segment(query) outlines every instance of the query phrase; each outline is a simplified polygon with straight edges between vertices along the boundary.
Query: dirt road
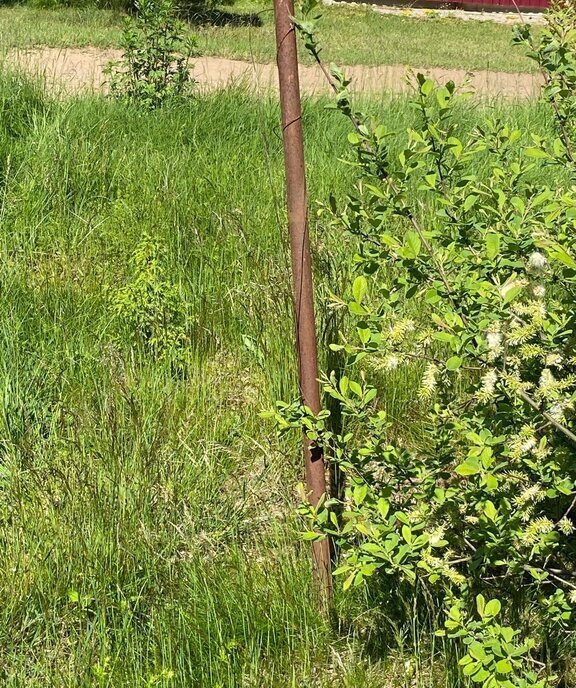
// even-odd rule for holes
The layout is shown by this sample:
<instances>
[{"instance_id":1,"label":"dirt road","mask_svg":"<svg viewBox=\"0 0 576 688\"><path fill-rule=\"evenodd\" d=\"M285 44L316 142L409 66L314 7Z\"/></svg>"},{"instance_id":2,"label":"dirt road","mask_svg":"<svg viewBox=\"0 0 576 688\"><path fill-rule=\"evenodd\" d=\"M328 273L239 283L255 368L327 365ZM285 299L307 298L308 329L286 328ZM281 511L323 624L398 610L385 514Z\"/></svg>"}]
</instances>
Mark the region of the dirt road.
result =
<instances>
[{"instance_id":1,"label":"dirt road","mask_svg":"<svg viewBox=\"0 0 576 688\"><path fill-rule=\"evenodd\" d=\"M102 50L94 48L73 49L41 48L32 50L10 52L8 56L9 63L17 65L34 74L42 75L46 80L48 86L64 93L71 93L86 89L105 89L104 65L110 60L119 58L120 54L118 50ZM209 89L225 87L231 83L243 83L252 89L261 91L276 88L276 76L275 65L253 63L214 57L202 57L195 61L194 74L201 87ZM494 96L527 98L536 96L540 85L539 77L529 74L479 71L469 74L464 70L414 67L415 71L421 71L439 80L453 79L458 85L469 79L471 84L480 96ZM407 67L402 65L385 66L353 66L345 68L347 75L352 78L354 91L367 93L388 92L398 93L407 89L405 82ZM303 66L301 70L301 85L305 94L319 94L329 91L319 68Z\"/></svg>"}]
</instances>

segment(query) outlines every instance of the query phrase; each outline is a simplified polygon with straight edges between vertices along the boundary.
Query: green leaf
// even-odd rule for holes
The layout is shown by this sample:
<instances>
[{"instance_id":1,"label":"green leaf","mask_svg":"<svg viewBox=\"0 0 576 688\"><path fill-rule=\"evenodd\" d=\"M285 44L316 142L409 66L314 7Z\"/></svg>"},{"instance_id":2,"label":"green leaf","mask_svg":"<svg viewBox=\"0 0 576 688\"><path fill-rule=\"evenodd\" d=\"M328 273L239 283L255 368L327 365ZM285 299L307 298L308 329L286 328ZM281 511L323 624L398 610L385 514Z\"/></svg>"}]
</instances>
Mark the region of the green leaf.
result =
<instances>
[{"instance_id":1,"label":"green leaf","mask_svg":"<svg viewBox=\"0 0 576 688\"><path fill-rule=\"evenodd\" d=\"M368 328L357 328L357 332L360 340L363 345L367 344L370 340L371 336L371 330Z\"/></svg>"},{"instance_id":2,"label":"green leaf","mask_svg":"<svg viewBox=\"0 0 576 688\"><path fill-rule=\"evenodd\" d=\"M353 491L353 498L355 503L359 506L363 503L368 493L369 489L367 485L362 485L360 486L356 486Z\"/></svg>"},{"instance_id":3,"label":"green leaf","mask_svg":"<svg viewBox=\"0 0 576 688\"><path fill-rule=\"evenodd\" d=\"M356 303L361 304L365 295L367 291L367 281L364 276L360 276L355 279L353 284L352 291L353 297Z\"/></svg>"},{"instance_id":4,"label":"green leaf","mask_svg":"<svg viewBox=\"0 0 576 688\"><path fill-rule=\"evenodd\" d=\"M463 144L458 138L454 137L448 137L447 143L451 148L454 155L457 160L461 156L463 149Z\"/></svg>"},{"instance_id":5,"label":"green leaf","mask_svg":"<svg viewBox=\"0 0 576 688\"><path fill-rule=\"evenodd\" d=\"M377 508L380 515L384 520L387 516L390 508L390 504L388 500L383 498L380 498L377 503Z\"/></svg>"},{"instance_id":6,"label":"green leaf","mask_svg":"<svg viewBox=\"0 0 576 688\"><path fill-rule=\"evenodd\" d=\"M464 462L458 465L455 469L456 473L462 476L468 476L477 474L481 472L481 468L479 463L476 459L470 458Z\"/></svg>"},{"instance_id":7,"label":"green leaf","mask_svg":"<svg viewBox=\"0 0 576 688\"><path fill-rule=\"evenodd\" d=\"M348 590L351 586L353 582L355 577L355 573L354 572L348 576L345 580L343 584L343 589L344 591Z\"/></svg>"},{"instance_id":8,"label":"green leaf","mask_svg":"<svg viewBox=\"0 0 576 688\"><path fill-rule=\"evenodd\" d=\"M448 614L449 618L459 622L461 620L462 616L461 612L458 606L454 605L448 610Z\"/></svg>"},{"instance_id":9,"label":"green leaf","mask_svg":"<svg viewBox=\"0 0 576 688\"><path fill-rule=\"evenodd\" d=\"M463 362L462 358L458 356L454 356L450 358L449 358L447 362L446 363L446 369L450 371L454 371L460 368Z\"/></svg>"},{"instance_id":10,"label":"green leaf","mask_svg":"<svg viewBox=\"0 0 576 688\"><path fill-rule=\"evenodd\" d=\"M477 662L471 662L465 666L463 670L463 674L466 676L470 676L476 673L481 667L481 665Z\"/></svg>"},{"instance_id":11,"label":"green leaf","mask_svg":"<svg viewBox=\"0 0 576 688\"><path fill-rule=\"evenodd\" d=\"M450 102L451 95L447 88L444 86L437 89L436 94L437 101L439 105L442 109L446 108Z\"/></svg>"},{"instance_id":12,"label":"green leaf","mask_svg":"<svg viewBox=\"0 0 576 688\"><path fill-rule=\"evenodd\" d=\"M420 74L418 75L419 81L422 76L423 79L420 86L420 90L423 95L428 96L433 92L434 88L434 82L430 79L425 78Z\"/></svg>"},{"instance_id":13,"label":"green leaf","mask_svg":"<svg viewBox=\"0 0 576 688\"><path fill-rule=\"evenodd\" d=\"M366 392L363 399L364 403L368 403L374 399L377 395L377 389L375 388L371 388L366 391Z\"/></svg>"},{"instance_id":14,"label":"green leaf","mask_svg":"<svg viewBox=\"0 0 576 688\"><path fill-rule=\"evenodd\" d=\"M497 489L499 484L499 482L497 478L491 473L487 473L484 477L484 479L486 486L489 491L493 491Z\"/></svg>"},{"instance_id":15,"label":"green leaf","mask_svg":"<svg viewBox=\"0 0 576 688\"><path fill-rule=\"evenodd\" d=\"M452 343L456 339L457 339L456 335L447 332L441 331L439 332L434 332L432 336L434 340L440 341L448 343Z\"/></svg>"},{"instance_id":16,"label":"green leaf","mask_svg":"<svg viewBox=\"0 0 576 688\"><path fill-rule=\"evenodd\" d=\"M560 246L554 246L554 248L548 252L551 258L557 260L568 267L576 270L576 260L570 255Z\"/></svg>"},{"instance_id":17,"label":"green leaf","mask_svg":"<svg viewBox=\"0 0 576 688\"><path fill-rule=\"evenodd\" d=\"M381 189L373 185L369 184L365 184L365 188L370 190L373 194L379 198L384 199L386 198L385 194L383 193Z\"/></svg>"},{"instance_id":18,"label":"green leaf","mask_svg":"<svg viewBox=\"0 0 576 688\"><path fill-rule=\"evenodd\" d=\"M409 524L409 520L405 513L401 511L397 511L394 515L395 515L396 519L402 523L407 525Z\"/></svg>"},{"instance_id":19,"label":"green leaf","mask_svg":"<svg viewBox=\"0 0 576 688\"><path fill-rule=\"evenodd\" d=\"M503 303L507 304L511 302L520 294L523 289L523 286L515 286L517 287L512 287L507 290L504 296Z\"/></svg>"},{"instance_id":20,"label":"green leaf","mask_svg":"<svg viewBox=\"0 0 576 688\"><path fill-rule=\"evenodd\" d=\"M501 609L501 604L498 599L494 599L487 603L485 609L484 613L484 617L488 617L492 618L498 615Z\"/></svg>"},{"instance_id":21,"label":"green leaf","mask_svg":"<svg viewBox=\"0 0 576 688\"><path fill-rule=\"evenodd\" d=\"M566 154L566 149L564 144L561 139L557 138L553 141L553 150L556 157L560 158L564 155Z\"/></svg>"},{"instance_id":22,"label":"green leaf","mask_svg":"<svg viewBox=\"0 0 576 688\"><path fill-rule=\"evenodd\" d=\"M476 598L476 607L479 615L482 617L484 614L486 603L484 596L482 594L478 594Z\"/></svg>"},{"instance_id":23,"label":"green leaf","mask_svg":"<svg viewBox=\"0 0 576 688\"><path fill-rule=\"evenodd\" d=\"M301 534L301 538L305 541L312 541L324 539L322 535L318 533L310 531Z\"/></svg>"},{"instance_id":24,"label":"green leaf","mask_svg":"<svg viewBox=\"0 0 576 688\"><path fill-rule=\"evenodd\" d=\"M507 659L503 659L498 661L496 665L496 671L501 674L506 674L510 673L513 669L511 662Z\"/></svg>"},{"instance_id":25,"label":"green leaf","mask_svg":"<svg viewBox=\"0 0 576 688\"><path fill-rule=\"evenodd\" d=\"M483 662L487 656L483 646L481 643L476 641L477 642L472 642L468 648L468 652L471 657L478 661Z\"/></svg>"},{"instance_id":26,"label":"green leaf","mask_svg":"<svg viewBox=\"0 0 576 688\"><path fill-rule=\"evenodd\" d=\"M406 232L404 243L404 256L407 258L414 259L419 255L421 248L421 241L419 235L414 231L410 230Z\"/></svg>"},{"instance_id":27,"label":"green leaf","mask_svg":"<svg viewBox=\"0 0 576 688\"><path fill-rule=\"evenodd\" d=\"M500 252L500 235L497 233L488 233L486 237L486 254L489 259L492 260L498 256Z\"/></svg>"},{"instance_id":28,"label":"green leaf","mask_svg":"<svg viewBox=\"0 0 576 688\"><path fill-rule=\"evenodd\" d=\"M410 527L406 525L405 524L402 528L402 535L404 539L408 544L412 544L412 532Z\"/></svg>"},{"instance_id":29,"label":"green leaf","mask_svg":"<svg viewBox=\"0 0 576 688\"><path fill-rule=\"evenodd\" d=\"M483 682L490 677L490 672L485 669L482 666L478 671L472 678L473 681L478 683ZM485 688L497 688L493 685ZM483 685L486 686L486 684Z\"/></svg>"},{"instance_id":30,"label":"green leaf","mask_svg":"<svg viewBox=\"0 0 576 688\"><path fill-rule=\"evenodd\" d=\"M333 576L338 576L348 572L350 570L350 566L346 565L342 565L344 566L339 567L333 571Z\"/></svg>"},{"instance_id":31,"label":"green leaf","mask_svg":"<svg viewBox=\"0 0 576 688\"><path fill-rule=\"evenodd\" d=\"M348 305L349 310L351 314L358 316L364 316L368 314L368 311L362 306L356 302L352 300Z\"/></svg>"},{"instance_id":32,"label":"green leaf","mask_svg":"<svg viewBox=\"0 0 576 688\"><path fill-rule=\"evenodd\" d=\"M349 387L352 393L356 395L357 397L361 398L362 396L362 387L357 382L350 380L349 383Z\"/></svg>"},{"instance_id":33,"label":"green leaf","mask_svg":"<svg viewBox=\"0 0 576 688\"><path fill-rule=\"evenodd\" d=\"M471 194L465 199L463 206L465 212L469 211L477 201L478 197L477 195Z\"/></svg>"},{"instance_id":34,"label":"green leaf","mask_svg":"<svg viewBox=\"0 0 576 688\"><path fill-rule=\"evenodd\" d=\"M525 149L525 154L529 157L539 159L548 159L551 157L548 152L540 148L533 147L529 147Z\"/></svg>"},{"instance_id":35,"label":"green leaf","mask_svg":"<svg viewBox=\"0 0 576 688\"><path fill-rule=\"evenodd\" d=\"M489 500L486 500L484 507L484 512L487 517L490 521L495 521L498 515L497 510L493 503Z\"/></svg>"}]
</instances>

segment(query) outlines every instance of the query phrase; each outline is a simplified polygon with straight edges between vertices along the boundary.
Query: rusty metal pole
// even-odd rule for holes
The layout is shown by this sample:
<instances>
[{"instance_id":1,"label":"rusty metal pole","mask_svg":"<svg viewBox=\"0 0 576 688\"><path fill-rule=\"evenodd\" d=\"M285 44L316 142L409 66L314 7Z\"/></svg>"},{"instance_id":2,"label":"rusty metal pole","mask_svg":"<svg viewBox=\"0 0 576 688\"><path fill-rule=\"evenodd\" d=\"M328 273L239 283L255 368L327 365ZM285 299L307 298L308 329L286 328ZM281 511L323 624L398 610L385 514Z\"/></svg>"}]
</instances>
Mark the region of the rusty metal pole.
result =
<instances>
[{"instance_id":1,"label":"rusty metal pole","mask_svg":"<svg viewBox=\"0 0 576 688\"><path fill-rule=\"evenodd\" d=\"M301 395L304 403L315 413L319 412L321 406L318 379L317 350L312 275L309 241L308 214L299 77L295 28L291 19L294 15L294 0L274 0L274 6L282 128L286 179L287 204L291 254L296 341L299 364L299 379ZM311 448L309 440L304 436L303 449L306 472L306 482L312 504L316 505L326 490L325 468L322 453L318 448ZM332 596L330 545L327 539L313 544L314 575L324 601L328 604Z\"/></svg>"}]
</instances>

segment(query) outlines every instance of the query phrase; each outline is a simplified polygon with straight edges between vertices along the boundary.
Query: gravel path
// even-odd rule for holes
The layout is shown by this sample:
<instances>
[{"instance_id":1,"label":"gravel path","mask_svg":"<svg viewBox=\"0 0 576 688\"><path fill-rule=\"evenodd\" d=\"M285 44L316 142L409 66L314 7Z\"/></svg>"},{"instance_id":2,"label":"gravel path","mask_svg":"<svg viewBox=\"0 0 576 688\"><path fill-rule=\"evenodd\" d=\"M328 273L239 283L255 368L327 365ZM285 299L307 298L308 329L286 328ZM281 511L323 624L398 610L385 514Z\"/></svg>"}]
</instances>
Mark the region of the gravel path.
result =
<instances>
[{"instance_id":1,"label":"gravel path","mask_svg":"<svg viewBox=\"0 0 576 688\"><path fill-rule=\"evenodd\" d=\"M9 62L22 68L31 73L43 76L49 87L65 94L88 89L105 89L104 65L110 60L120 58L119 50L102 50L94 48L71 49L41 48L32 50L10 52L8 56ZM222 88L232 83L245 83L248 87L257 91L275 89L277 81L275 65L253 63L214 57L202 57L195 60L194 74L201 87L209 89ZM464 70L414 67L415 71L421 71L440 81L453 80L459 85L467 79L479 95L487 97L528 98L537 96L540 85L540 77L531 74L484 71L469 73ZM368 93L387 92L398 93L407 90L406 79L407 67L402 65L378 66L360 66L345 67L346 74L352 78L353 91ZM302 91L307 94L321 94L329 91L319 68L302 66L300 72Z\"/></svg>"},{"instance_id":2,"label":"gravel path","mask_svg":"<svg viewBox=\"0 0 576 688\"><path fill-rule=\"evenodd\" d=\"M433 18L454 19L464 21L488 21L502 24L511 25L519 23L521 15L522 22L534 25L543 25L546 21L544 12L520 12L499 11L495 9L489 11L453 9L426 9L413 7L351 2L340 0L323 0L324 4L333 5L368 6L376 12L381 14L402 16L422 19Z\"/></svg>"}]
</instances>

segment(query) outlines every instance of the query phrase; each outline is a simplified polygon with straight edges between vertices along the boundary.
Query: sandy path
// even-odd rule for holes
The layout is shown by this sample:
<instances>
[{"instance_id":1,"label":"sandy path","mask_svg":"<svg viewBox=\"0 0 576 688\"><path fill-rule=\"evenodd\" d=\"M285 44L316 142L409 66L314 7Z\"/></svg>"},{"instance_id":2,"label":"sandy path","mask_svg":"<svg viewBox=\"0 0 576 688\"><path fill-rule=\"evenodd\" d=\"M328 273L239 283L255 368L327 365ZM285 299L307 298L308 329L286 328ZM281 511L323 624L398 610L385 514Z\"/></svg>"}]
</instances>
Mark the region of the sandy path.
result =
<instances>
[{"instance_id":1,"label":"sandy path","mask_svg":"<svg viewBox=\"0 0 576 688\"><path fill-rule=\"evenodd\" d=\"M118 58L121 54L116 50L102 50L94 48L72 49L43 48L9 53L8 60L32 73L42 75L49 86L67 92L74 92L85 89L102 89L105 81L102 68L109 60ZM241 82L256 90L266 90L276 87L276 65L252 63L215 57L202 57L195 61L194 74L202 88L221 88L235 82ZM471 84L481 96L526 97L536 96L540 85L540 78L531 74L477 71L469 76ZM405 78L407 69L404 65L378 66L361 66L345 67L346 74L353 79L353 90L369 93L385 91L398 93L406 90ZM318 68L303 66L300 73L302 91L308 94L328 92L324 78ZM452 79L459 85L468 77L467 70L414 68L442 81Z\"/></svg>"}]
</instances>

